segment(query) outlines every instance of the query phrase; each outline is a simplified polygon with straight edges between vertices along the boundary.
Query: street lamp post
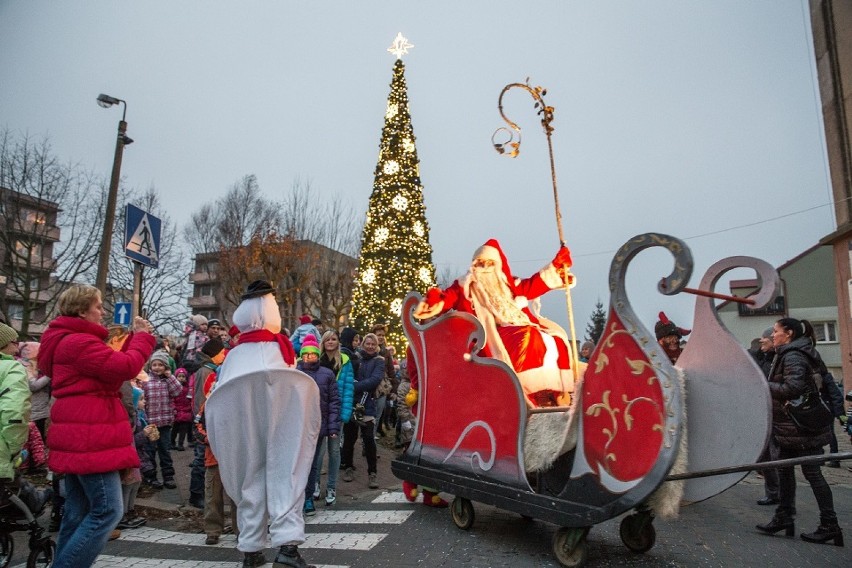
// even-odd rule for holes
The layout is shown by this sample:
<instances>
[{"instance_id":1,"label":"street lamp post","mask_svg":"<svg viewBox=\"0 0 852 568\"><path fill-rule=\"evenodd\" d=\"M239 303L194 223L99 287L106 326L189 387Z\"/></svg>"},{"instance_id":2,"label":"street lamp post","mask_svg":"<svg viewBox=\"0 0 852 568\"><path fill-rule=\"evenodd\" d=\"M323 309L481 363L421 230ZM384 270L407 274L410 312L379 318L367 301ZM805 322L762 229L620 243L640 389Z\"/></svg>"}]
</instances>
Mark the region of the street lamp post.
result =
<instances>
[{"instance_id":1,"label":"street lamp post","mask_svg":"<svg viewBox=\"0 0 852 568\"><path fill-rule=\"evenodd\" d=\"M127 106L125 101L101 93L97 98L98 105L105 109L120 103L124 105L122 118L119 123L112 171L105 214L96 281L96 286L104 298L106 294L106 286L112 235L114 226L117 196L124 146L131 144L133 140L126 135L127 124L125 120Z\"/></svg>"}]
</instances>

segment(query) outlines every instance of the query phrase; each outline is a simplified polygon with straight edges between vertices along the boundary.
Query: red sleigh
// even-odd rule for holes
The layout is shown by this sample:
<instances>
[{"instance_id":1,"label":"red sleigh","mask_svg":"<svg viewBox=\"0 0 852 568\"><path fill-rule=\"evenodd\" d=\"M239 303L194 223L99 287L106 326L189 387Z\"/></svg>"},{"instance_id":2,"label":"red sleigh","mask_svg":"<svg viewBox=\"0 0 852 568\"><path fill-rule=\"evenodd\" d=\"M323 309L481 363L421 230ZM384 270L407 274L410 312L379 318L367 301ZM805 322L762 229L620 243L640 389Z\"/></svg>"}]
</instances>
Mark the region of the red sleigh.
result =
<instances>
[{"instance_id":1,"label":"red sleigh","mask_svg":"<svg viewBox=\"0 0 852 568\"><path fill-rule=\"evenodd\" d=\"M571 407L541 409L528 407L516 374L502 361L477 355L486 337L480 322L471 314L451 312L424 324L412 318L421 297L414 292L405 299L402 312L403 327L411 345L420 380L418 420L410 448L391 465L396 477L456 495L451 507L453 521L462 529L471 528L474 518L473 500L559 525L552 548L562 566L581 566L586 560L586 536L591 526L636 508L621 524L621 538L630 549L641 553L654 546L653 507L677 508L683 500L703 500L738 482L746 473L686 482L663 483L670 474L690 471L688 460L702 461L686 446L686 392L709 412L695 409L702 423L689 422L690 437L701 452L708 453L707 442L696 440L714 429L713 441L728 453L703 459L702 468L757 462L769 432L769 399L762 373L716 317L711 299L698 299L693 335L676 369L630 307L623 284L627 265L637 253L650 247L664 247L674 256L674 270L658 287L663 294L675 294L685 287L692 271L692 257L684 242L667 235L645 234L631 239L615 254L610 271L610 306L605 330L582 377L577 381ZM737 257L721 261L709 270L701 287L712 288L724 271L741 266L754 268L762 285L754 300L759 307L774 298L778 275L769 265L756 259ZM736 383L739 399L748 401L749 406L707 416L730 398L730 383ZM739 420L747 421L748 429L730 427ZM691 375L701 380L688 382Z\"/></svg>"}]
</instances>

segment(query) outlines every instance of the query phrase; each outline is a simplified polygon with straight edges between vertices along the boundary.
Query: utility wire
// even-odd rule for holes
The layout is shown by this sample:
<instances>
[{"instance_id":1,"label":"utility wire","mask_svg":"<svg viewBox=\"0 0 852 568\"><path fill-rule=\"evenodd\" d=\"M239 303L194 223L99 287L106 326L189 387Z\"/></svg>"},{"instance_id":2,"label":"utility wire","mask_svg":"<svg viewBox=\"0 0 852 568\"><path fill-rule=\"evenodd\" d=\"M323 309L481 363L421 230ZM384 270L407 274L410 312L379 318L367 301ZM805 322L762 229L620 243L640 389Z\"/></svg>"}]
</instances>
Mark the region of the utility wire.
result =
<instances>
[{"instance_id":1,"label":"utility wire","mask_svg":"<svg viewBox=\"0 0 852 568\"><path fill-rule=\"evenodd\" d=\"M852 196L846 198L777 216L757 221L690 236L681 239L687 241L724 233L751 227L776 221L782 219L798 215L822 208L839 204L847 201L852 200ZM578 254L572 254L575 258L586 257L590 257L614 254L618 249L607 250ZM513 260L511 264L519 264L529 262L540 262L544 259L528 259L526 260ZM434 263L437 265L454 265L455 263Z\"/></svg>"}]
</instances>

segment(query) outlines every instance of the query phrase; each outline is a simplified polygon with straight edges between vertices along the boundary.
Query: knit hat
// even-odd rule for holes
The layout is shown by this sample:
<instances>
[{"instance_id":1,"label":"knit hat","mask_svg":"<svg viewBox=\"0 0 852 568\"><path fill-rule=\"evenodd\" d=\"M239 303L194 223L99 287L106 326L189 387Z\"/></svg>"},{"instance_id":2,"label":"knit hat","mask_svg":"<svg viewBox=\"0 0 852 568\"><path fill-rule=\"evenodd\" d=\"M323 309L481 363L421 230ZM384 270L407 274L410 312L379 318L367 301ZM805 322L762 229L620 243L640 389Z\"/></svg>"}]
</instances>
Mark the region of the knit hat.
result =
<instances>
[{"instance_id":1,"label":"knit hat","mask_svg":"<svg viewBox=\"0 0 852 568\"><path fill-rule=\"evenodd\" d=\"M169 355L164 351L156 351L149 357L149 362L158 361L162 362L168 368L170 364L169 359Z\"/></svg>"},{"instance_id":2,"label":"knit hat","mask_svg":"<svg viewBox=\"0 0 852 568\"><path fill-rule=\"evenodd\" d=\"M133 386L132 389L132 393L133 407L137 409L139 400L143 393L143 390Z\"/></svg>"},{"instance_id":3,"label":"knit hat","mask_svg":"<svg viewBox=\"0 0 852 568\"><path fill-rule=\"evenodd\" d=\"M312 319L312 317L308 314L303 314L299 319L300 324L306 324L311 323Z\"/></svg>"},{"instance_id":4,"label":"knit hat","mask_svg":"<svg viewBox=\"0 0 852 568\"><path fill-rule=\"evenodd\" d=\"M770 339L772 336L773 332L773 328L768 328L763 332L761 337L765 339Z\"/></svg>"},{"instance_id":5,"label":"knit hat","mask_svg":"<svg viewBox=\"0 0 852 568\"><path fill-rule=\"evenodd\" d=\"M299 353L300 357L308 353L313 353L319 355L320 353L319 345L316 338L312 333L308 333L305 337L302 343L302 346Z\"/></svg>"},{"instance_id":6,"label":"knit hat","mask_svg":"<svg viewBox=\"0 0 852 568\"><path fill-rule=\"evenodd\" d=\"M190 317L190 321L197 327L199 327L208 323L206 317L200 314L195 314Z\"/></svg>"},{"instance_id":7,"label":"knit hat","mask_svg":"<svg viewBox=\"0 0 852 568\"><path fill-rule=\"evenodd\" d=\"M668 319L665 313L661 311L659 314L659 320L655 325L655 331L656 339L659 340L667 336L674 335L680 338L692 332L688 329L680 328Z\"/></svg>"},{"instance_id":8,"label":"knit hat","mask_svg":"<svg viewBox=\"0 0 852 568\"><path fill-rule=\"evenodd\" d=\"M209 327L214 327L212 326L222 327L221 321L218 319L214 318L207 320L208 326Z\"/></svg>"},{"instance_id":9,"label":"knit hat","mask_svg":"<svg viewBox=\"0 0 852 568\"><path fill-rule=\"evenodd\" d=\"M349 327L345 327L341 332L339 337L341 345L348 348L352 348L353 341L358 332L355 328Z\"/></svg>"},{"instance_id":10,"label":"knit hat","mask_svg":"<svg viewBox=\"0 0 852 568\"><path fill-rule=\"evenodd\" d=\"M12 342L17 341L18 337L18 333L12 328L6 324L0 323L0 349L4 348Z\"/></svg>"},{"instance_id":11,"label":"knit hat","mask_svg":"<svg viewBox=\"0 0 852 568\"><path fill-rule=\"evenodd\" d=\"M209 339L202 347L200 351L209 357L213 357L220 353L225 347L223 342L218 338Z\"/></svg>"},{"instance_id":12,"label":"knit hat","mask_svg":"<svg viewBox=\"0 0 852 568\"><path fill-rule=\"evenodd\" d=\"M175 370L175 376L180 375L178 374L183 374L186 376L190 375L184 367L180 367Z\"/></svg>"}]
</instances>

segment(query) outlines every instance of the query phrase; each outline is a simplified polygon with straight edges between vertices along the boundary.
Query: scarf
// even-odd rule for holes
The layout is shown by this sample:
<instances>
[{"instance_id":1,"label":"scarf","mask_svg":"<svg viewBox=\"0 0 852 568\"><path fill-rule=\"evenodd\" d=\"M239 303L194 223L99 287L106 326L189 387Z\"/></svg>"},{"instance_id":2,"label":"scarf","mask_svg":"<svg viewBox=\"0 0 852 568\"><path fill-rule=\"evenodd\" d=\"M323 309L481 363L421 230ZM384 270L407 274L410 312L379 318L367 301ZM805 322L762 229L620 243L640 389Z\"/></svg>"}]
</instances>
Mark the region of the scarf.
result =
<instances>
[{"instance_id":1,"label":"scarf","mask_svg":"<svg viewBox=\"0 0 852 568\"><path fill-rule=\"evenodd\" d=\"M239 344L249 343L270 342L277 342L279 346L282 356L286 364L291 367L295 366L296 360L296 355L293 345L287 337L279 333L274 333L266 329L242 332L239 337Z\"/></svg>"}]
</instances>

